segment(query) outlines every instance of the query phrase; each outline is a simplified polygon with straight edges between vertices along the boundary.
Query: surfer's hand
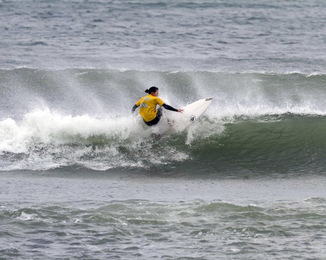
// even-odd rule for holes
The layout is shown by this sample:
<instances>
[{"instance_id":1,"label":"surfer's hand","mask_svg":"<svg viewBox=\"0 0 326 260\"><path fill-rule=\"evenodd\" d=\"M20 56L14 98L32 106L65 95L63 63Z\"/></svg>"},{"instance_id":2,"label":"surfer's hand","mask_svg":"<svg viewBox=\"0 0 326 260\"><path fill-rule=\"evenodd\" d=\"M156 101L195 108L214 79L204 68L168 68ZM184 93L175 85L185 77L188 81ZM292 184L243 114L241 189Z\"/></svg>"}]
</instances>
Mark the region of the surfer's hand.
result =
<instances>
[{"instance_id":1,"label":"surfer's hand","mask_svg":"<svg viewBox=\"0 0 326 260\"><path fill-rule=\"evenodd\" d=\"M184 110L182 109L177 109L179 110L177 111L182 113Z\"/></svg>"}]
</instances>

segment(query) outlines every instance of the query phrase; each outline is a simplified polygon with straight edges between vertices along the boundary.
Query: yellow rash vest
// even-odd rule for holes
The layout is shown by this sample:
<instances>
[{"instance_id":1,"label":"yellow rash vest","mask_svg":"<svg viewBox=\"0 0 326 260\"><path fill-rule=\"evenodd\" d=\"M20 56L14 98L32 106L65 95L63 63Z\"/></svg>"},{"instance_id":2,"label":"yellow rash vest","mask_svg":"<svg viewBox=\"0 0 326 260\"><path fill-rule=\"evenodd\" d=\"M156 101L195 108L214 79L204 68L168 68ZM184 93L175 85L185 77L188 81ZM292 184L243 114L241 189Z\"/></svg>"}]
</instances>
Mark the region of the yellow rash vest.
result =
<instances>
[{"instance_id":1,"label":"yellow rash vest","mask_svg":"<svg viewBox=\"0 0 326 260\"><path fill-rule=\"evenodd\" d=\"M148 94L148 95L141 98L135 103L139 108L139 112L142 117L143 117L144 121L148 122L152 120L156 117L157 114L156 105L163 106L164 102L161 99L150 94Z\"/></svg>"}]
</instances>

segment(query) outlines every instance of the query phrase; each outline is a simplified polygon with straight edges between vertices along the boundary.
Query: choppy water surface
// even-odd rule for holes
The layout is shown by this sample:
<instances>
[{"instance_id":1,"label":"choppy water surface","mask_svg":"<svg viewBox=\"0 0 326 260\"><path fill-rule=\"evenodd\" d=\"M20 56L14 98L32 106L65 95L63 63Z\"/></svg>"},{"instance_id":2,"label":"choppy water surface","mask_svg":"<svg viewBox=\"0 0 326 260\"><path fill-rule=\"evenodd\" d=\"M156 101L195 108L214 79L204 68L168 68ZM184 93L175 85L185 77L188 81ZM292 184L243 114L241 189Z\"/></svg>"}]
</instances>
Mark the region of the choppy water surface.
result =
<instances>
[{"instance_id":1,"label":"choppy water surface","mask_svg":"<svg viewBox=\"0 0 326 260\"><path fill-rule=\"evenodd\" d=\"M0 225L0 259L154 259L323 259L325 255L325 148L326 144L325 59L325 3L321 1L199 1L0 1ZM184 131L157 139L151 137L151 129L130 113L133 105L144 94L144 90L153 85L159 86L162 100L175 107L182 107L199 99L212 97L213 101L203 117Z\"/></svg>"},{"instance_id":2,"label":"choppy water surface","mask_svg":"<svg viewBox=\"0 0 326 260\"><path fill-rule=\"evenodd\" d=\"M93 259L118 258L133 258L148 259L157 257L171 259L209 259L224 258L241 259L255 256L260 259L291 258L305 259L309 256L315 259L322 259L325 253L325 232L324 217L325 213L324 178L302 178L295 180L275 180L271 179L257 180L227 180L176 178L154 178L126 175L122 178L103 175L87 176L68 176L65 172L61 178L59 173L52 173L52 178L33 174L28 176L25 174L3 177L1 187L2 195L7 201L1 201L1 223L4 228L1 234L2 246L1 255L6 258L64 258L68 255L72 258L89 258Z\"/></svg>"}]
</instances>

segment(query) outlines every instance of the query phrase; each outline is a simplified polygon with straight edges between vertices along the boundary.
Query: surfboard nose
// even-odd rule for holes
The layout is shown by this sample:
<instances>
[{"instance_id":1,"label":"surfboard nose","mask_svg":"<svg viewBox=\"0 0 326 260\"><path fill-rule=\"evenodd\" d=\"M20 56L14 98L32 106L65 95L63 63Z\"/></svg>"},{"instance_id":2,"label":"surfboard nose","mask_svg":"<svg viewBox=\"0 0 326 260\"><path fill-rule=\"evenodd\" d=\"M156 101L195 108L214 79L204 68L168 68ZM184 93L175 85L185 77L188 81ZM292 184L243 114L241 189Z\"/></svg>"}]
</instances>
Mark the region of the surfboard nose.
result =
<instances>
[{"instance_id":1,"label":"surfboard nose","mask_svg":"<svg viewBox=\"0 0 326 260\"><path fill-rule=\"evenodd\" d=\"M214 98L206 98L205 101L210 101Z\"/></svg>"}]
</instances>

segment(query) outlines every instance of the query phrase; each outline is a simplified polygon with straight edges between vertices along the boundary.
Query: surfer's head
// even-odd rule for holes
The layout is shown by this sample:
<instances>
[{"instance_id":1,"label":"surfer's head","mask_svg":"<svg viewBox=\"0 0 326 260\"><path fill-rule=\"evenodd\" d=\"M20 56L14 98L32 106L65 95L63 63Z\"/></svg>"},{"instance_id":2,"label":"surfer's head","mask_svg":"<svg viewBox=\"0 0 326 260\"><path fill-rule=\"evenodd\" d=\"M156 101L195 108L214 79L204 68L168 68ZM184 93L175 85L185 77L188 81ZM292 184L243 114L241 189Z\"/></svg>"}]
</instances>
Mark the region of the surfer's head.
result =
<instances>
[{"instance_id":1,"label":"surfer's head","mask_svg":"<svg viewBox=\"0 0 326 260\"><path fill-rule=\"evenodd\" d=\"M158 96L158 92L159 94L158 90L159 90L157 87L153 86L151 87L150 88L145 90L145 92L154 96Z\"/></svg>"}]
</instances>

